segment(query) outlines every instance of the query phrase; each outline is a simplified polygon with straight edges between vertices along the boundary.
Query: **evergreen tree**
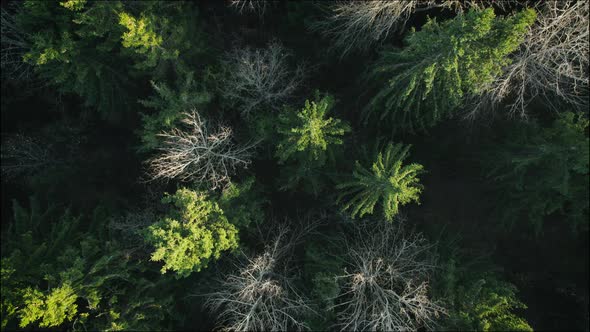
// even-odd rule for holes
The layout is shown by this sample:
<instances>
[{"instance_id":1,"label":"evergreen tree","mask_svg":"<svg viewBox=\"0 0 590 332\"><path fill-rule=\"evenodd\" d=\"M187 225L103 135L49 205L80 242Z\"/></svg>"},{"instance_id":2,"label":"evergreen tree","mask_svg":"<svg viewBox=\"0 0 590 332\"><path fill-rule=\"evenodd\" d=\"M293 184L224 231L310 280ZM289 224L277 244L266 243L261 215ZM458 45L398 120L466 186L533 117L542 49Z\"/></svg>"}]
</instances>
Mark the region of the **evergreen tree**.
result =
<instances>
[{"instance_id":1,"label":"evergreen tree","mask_svg":"<svg viewBox=\"0 0 590 332\"><path fill-rule=\"evenodd\" d=\"M54 223L55 209L42 210L37 200L32 199L30 212L23 208L14 200L14 221L3 237L2 260L2 328L24 328L34 326L44 328L71 327L78 323L90 329L144 328L148 326L155 327L162 321L166 311L164 306L168 299L160 298L161 302L152 297L155 284L144 279L145 272L138 268L123 251L99 229L104 229L104 214L98 208L90 221L92 228L82 229L81 217L75 217L67 210Z\"/></svg>"},{"instance_id":2,"label":"evergreen tree","mask_svg":"<svg viewBox=\"0 0 590 332\"><path fill-rule=\"evenodd\" d=\"M343 145L342 136L351 130L349 125L339 119L327 117L334 105L335 101L331 95L320 96L320 92L316 90L315 101L306 100L305 105L300 111L295 111L287 107L278 119L278 131L281 137L277 146L276 155L280 163L294 162L295 166L288 169L288 179L283 188L293 188L302 180L311 181L313 190L316 194L319 188L315 179L318 175L317 170L321 168L333 154L334 145Z\"/></svg>"},{"instance_id":3,"label":"evergreen tree","mask_svg":"<svg viewBox=\"0 0 590 332\"><path fill-rule=\"evenodd\" d=\"M523 128L519 126L507 134L499 146L486 150L485 165L489 179L494 181L499 193L500 203L500 219L510 226L521 218L525 218L534 228L537 234L541 231L545 216L558 212L565 214L573 229L588 229L589 195L588 191L589 173L589 153L588 120L585 115L567 112L560 115L549 128L542 128L535 123Z\"/></svg>"},{"instance_id":4,"label":"evergreen tree","mask_svg":"<svg viewBox=\"0 0 590 332\"><path fill-rule=\"evenodd\" d=\"M415 163L407 165L402 164L410 149L410 145L394 144L389 143L383 152L378 153L370 169L363 166L357 161L352 175L353 179L335 186L342 191L338 197L338 202L344 202L343 211L350 211L352 217L362 217L366 214L373 214L376 203L380 200L386 221L392 221L394 216L399 212L399 206L413 201L418 202L422 187L419 183L418 175L423 172L423 166Z\"/></svg>"},{"instance_id":5,"label":"evergreen tree","mask_svg":"<svg viewBox=\"0 0 590 332\"><path fill-rule=\"evenodd\" d=\"M406 39L407 48L399 49L390 49L383 52L378 62L368 75L370 79L380 83L378 92L371 100L365 109L365 122L370 116L382 120L389 117L402 128L410 131L431 127L441 120L453 114L460 107L466 95L479 95L494 78L502 72L502 68L509 63L508 55L517 49L527 29L535 21L535 11L531 9L524 10L514 15L504 18L495 16L493 9L489 8L481 11L472 10L451 20L440 23L431 18L418 32L413 29Z\"/></svg>"},{"instance_id":6,"label":"evergreen tree","mask_svg":"<svg viewBox=\"0 0 590 332\"><path fill-rule=\"evenodd\" d=\"M238 231L234 225L230 224L216 202L209 200L206 194L201 192L195 192L184 188L179 190L173 195L169 195L163 198L162 202L174 206L163 219L148 227L145 236L145 241L155 247L155 251L151 254L151 260L156 262L163 261L164 265L161 269L161 273L165 273L169 270L176 272L176 278L186 277L194 271L198 271L207 266L208 262L219 259L222 252L238 248Z\"/></svg>"}]
</instances>

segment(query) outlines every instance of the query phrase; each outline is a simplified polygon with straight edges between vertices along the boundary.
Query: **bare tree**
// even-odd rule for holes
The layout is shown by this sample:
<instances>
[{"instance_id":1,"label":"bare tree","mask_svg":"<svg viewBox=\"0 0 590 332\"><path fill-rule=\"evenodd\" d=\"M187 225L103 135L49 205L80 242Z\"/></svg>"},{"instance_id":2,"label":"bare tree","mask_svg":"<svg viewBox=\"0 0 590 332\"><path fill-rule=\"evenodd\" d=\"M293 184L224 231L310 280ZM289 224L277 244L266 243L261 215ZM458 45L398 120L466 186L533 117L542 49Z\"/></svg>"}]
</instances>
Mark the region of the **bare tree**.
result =
<instances>
[{"instance_id":1,"label":"bare tree","mask_svg":"<svg viewBox=\"0 0 590 332\"><path fill-rule=\"evenodd\" d=\"M491 108L495 108L508 101L509 114L527 117L526 109L530 102L538 97L542 98L545 104L555 111L560 109L559 101L581 109L587 109L588 103L589 71L589 3L585 1L559 1L537 2L538 15L536 24L530 29L518 51L513 54L511 64L505 69L503 74L489 85L485 94L477 97L473 104L473 111L467 115L471 119L480 111Z\"/></svg>"},{"instance_id":2,"label":"bare tree","mask_svg":"<svg viewBox=\"0 0 590 332\"><path fill-rule=\"evenodd\" d=\"M252 149L255 144L237 145L232 141L232 128L221 125L211 131L207 122L201 118L197 111L193 110L189 113L184 113L184 117L181 122L186 128L176 128L158 135L163 139L163 143L156 155L147 161L150 180L165 179L178 179L182 181L193 181L207 183L212 190L228 183L231 175L239 167L247 167L251 162Z\"/></svg>"},{"instance_id":3,"label":"bare tree","mask_svg":"<svg viewBox=\"0 0 590 332\"><path fill-rule=\"evenodd\" d=\"M257 14L261 17L263 16L267 8L269 1L263 0L230 0L229 6L236 9L238 13L242 14L246 12L252 12Z\"/></svg>"},{"instance_id":4,"label":"bare tree","mask_svg":"<svg viewBox=\"0 0 590 332\"><path fill-rule=\"evenodd\" d=\"M250 48L236 49L226 55L224 63L227 70L226 78L220 82L220 92L222 97L229 101L232 105L240 108L242 115L247 116L258 108L266 107L272 110L278 110L290 99L295 91L300 85L304 77L304 65L299 65L292 71L289 66L289 59L293 56L279 44L273 42L264 49L254 49Z\"/></svg>"},{"instance_id":5,"label":"bare tree","mask_svg":"<svg viewBox=\"0 0 590 332\"><path fill-rule=\"evenodd\" d=\"M420 328L433 329L436 318L446 311L428 297L428 280L430 271L434 268L434 263L429 252L432 246L419 234L408 234L404 232L401 220L392 223L380 222L372 229L367 226L360 226L357 235L353 241L345 241L347 253L347 268L344 275L337 277L345 283L338 302L334 307L338 312L338 325L343 330L368 330L399 331L416 330Z\"/></svg>"},{"instance_id":6,"label":"bare tree","mask_svg":"<svg viewBox=\"0 0 590 332\"><path fill-rule=\"evenodd\" d=\"M23 60L25 53L29 51L31 47L31 36L23 31L17 24L15 20L15 14L11 12L3 6L0 10L0 14L1 39L0 46L1 52L0 63L3 77L19 80L30 80L34 78L33 67ZM18 7L12 9L18 10Z\"/></svg>"},{"instance_id":7,"label":"bare tree","mask_svg":"<svg viewBox=\"0 0 590 332\"><path fill-rule=\"evenodd\" d=\"M290 278L290 271L289 260L293 247L301 237L301 233L289 236L289 229L285 227L280 227L274 232L275 238L262 254L252 257L242 253L243 259L236 263L237 273L230 274L221 282L220 291L209 295L206 305L213 311L218 312L221 326L226 330L237 331L275 331L302 330L307 327L299 317L312 310L307 302L298 294Z\"/></svg>"},{"instance_id":8,"label":"bare tree","mask_svg":"<svg viewBox=\"0 0 590 332\"><path fill-rule=\"evenodd\" d=\"M50 166L62 163L62 160L56 157L54 152L50 146L41 143L37 138L22 134L16 134L8 136L3 140L0 152L1 160L1 171L4 178L9 179L24 175L29 175Z\"/></svg>"}]
</instances>

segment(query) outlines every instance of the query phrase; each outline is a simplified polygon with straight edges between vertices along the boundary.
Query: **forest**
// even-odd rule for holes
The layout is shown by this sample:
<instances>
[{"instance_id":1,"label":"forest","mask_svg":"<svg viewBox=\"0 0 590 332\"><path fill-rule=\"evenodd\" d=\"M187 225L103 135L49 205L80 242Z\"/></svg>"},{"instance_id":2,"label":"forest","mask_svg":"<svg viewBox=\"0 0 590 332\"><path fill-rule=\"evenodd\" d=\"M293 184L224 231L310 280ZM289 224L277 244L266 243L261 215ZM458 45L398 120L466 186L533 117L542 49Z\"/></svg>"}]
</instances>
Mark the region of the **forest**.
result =
<instances>
[{"instance_id":1,"label":"forest","mask_svg":"<svg viewBox=\"0 0 590 332\"><path fill-rule=\"evenodd\" d=\"M495 0L285 1L226 0L188 1L1 0L1 331L176 331L180 330L279 331L589 331L589 2L568 0Z\"/></svg>"}]
</instances>

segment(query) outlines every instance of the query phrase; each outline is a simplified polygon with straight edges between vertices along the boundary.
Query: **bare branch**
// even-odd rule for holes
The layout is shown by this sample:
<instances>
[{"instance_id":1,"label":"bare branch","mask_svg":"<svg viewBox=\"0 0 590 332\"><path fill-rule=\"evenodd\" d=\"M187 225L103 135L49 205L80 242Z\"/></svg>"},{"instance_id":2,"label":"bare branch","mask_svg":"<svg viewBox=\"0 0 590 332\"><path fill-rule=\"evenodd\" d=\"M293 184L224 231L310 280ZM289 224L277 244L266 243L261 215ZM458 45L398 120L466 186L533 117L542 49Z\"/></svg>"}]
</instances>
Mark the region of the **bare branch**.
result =
<instances>
[{"instance_id":1,"label":"bare branch","mask_svg":"<svg viewBox=\"0 0 590 332\"><path fill-rule=\"evenodd\" d=\"M360 225L354 241L346 242L347 256L347 265L351 272L345 270L345 274L337 277L344 281L344 287L334 308L338 311L338 325L343 330L368 330L399 331L416 330L423 327L432 330L436 318L445 313L444 309L428 298L428 279L430 271L435 267L429 252L432 247L420 234L406 234L403 229L402 222L399 220L392 223L380 222L373 229Z\"/></svg>"},{"instance_id":2,"label":"bare branch","mask_svg":"<svg viewBox=\"0 0 590 332\"><path fill-rule=\"evenodd\" d=\"M35 78L32 66L28 64L23 60L23 56L30 50L31 46L30 42L31 38L29 34L25 33L17 24L15 20L15 15L11 13L4 6L0 9L1 35L2 36L0 46L1 52L0 63L3 77L6 77L17 80L30 80Z\"/></svg>"},{"instance_id":3,"label":"bare branch","mask_svg":"<svg viewBox=\"0 0 590 332\"><path fill-rule=\"evenodd\" d=\"M164 139L162 148L157 149L161 152L146 162L149 167L149 175L151 180L164 179L178 179L182 181L193 181L207 183L213 189L228 183L230 179L230 175L235 172L238 167L247 167L251 162L251 150L255 144L247 144L239 147L232 142L232 129L225 126L218 126L215 131L211 131L206 122L199 115L194 109L191 113L185 113L182 122L186 127L186 129L175 128L170 131L158 135Z\"/></svg>"},{"instance_id":4,"label":"bare branch","mask_svg":"<svg viewBox=\"0 0 590 332\"><path fill-rule=\"evenodd\" d=\"M302 330L307 328L300 318L303 314L312 310L306 301L298 293L289 277L289 257L288 253L294 244L293 240L300 236L288 236L290 230L283 225L274 232L275 238L261 255L252 258L244 254L244 261L236 263L238 273L228 275L221 283L220 291L209 295L206 305L213 311L218 312L220 323L224 329L234 331L275 331Z\"/></svg>"},{"instance_id":5,"label":"bare branch","mask_svg":"<svg viewBox=\"0 0 590 332\"><path fill-rule=\"evenodd\" d=\"M259 108L266 107L272 110L278 110L289 100L304 78L304 68L301 64L294 71L290 70L288 60L292 55L277 43L271 43L267 48L254 50L250 48L237 49L226 55L225 66L228 70L226 77L220 84L220 90L221 96L233 105L241 108L241 113L246 116Z\"/></svg>"},{"instance_id":6,"label":"bare branch","mask_svg":"<svg viewBox=\"0 0 590 332\"><path fill-rule=\"evenodd\" d=\"M238 13L241 14L249 12L257 13L261 17L263 16L266 10L269 1L263 0L231 0L229 6L237 10Z\"/></svg>"},{"instance_id":7,"label":"bare branch","mask_svg":"<svg viewBox=\"0 0 590 332\"><path fill-rule=\"evenodd\" d=\"M537 22L529 31L519 49L512 57L512 63L504 70L504 74L489 85L485 94L473 101L473 110L467 117L472 118L483 110L496 108L508 101L509 115L527 117L527 105L536 98L542 98L545 104L555 111L560 111L559 101L580 109L587 109L589 92L589 60L589 5L587 1L546 1L537 3L538 13Z\"/></svg>"},{"instance_id":8,"label":"bare branch","mask_svg":"<svg viewBox=\"0 0 590 332\"><path fill-rule=\"evenodd\" d=\"M63 162L57 158L50 147L41 143L33 137L22 134L15 134L3 140L0 154L1 164L1 172L5 179L11 179L19 176L32 174L49 166Z\"/></svg>"}]
</instances>

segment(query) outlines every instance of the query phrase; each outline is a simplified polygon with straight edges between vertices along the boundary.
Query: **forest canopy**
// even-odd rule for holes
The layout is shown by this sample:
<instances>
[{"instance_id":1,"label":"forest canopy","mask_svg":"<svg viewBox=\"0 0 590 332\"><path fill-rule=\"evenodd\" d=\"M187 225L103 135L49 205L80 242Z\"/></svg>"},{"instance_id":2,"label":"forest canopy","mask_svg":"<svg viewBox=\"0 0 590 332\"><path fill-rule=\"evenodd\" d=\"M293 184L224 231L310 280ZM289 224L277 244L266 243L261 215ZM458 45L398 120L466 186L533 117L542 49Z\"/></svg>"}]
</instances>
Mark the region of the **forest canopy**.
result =
<instances>
[{"instance_id":1,"label":"forest canopy","mask_svg":"<svg viewBox=\"0 0 590 332\"><path fill-rule=\"evenodd\" d=\"M294 330L329 331L476 331L589 330L589 60L589 5L587 1L549 0L266 1L262 0L174 1L7 0L1 3L1 173L2 177L1 270L1 330L136 331L183 330L281 331Z\"/></svg>"}]
</instances>

